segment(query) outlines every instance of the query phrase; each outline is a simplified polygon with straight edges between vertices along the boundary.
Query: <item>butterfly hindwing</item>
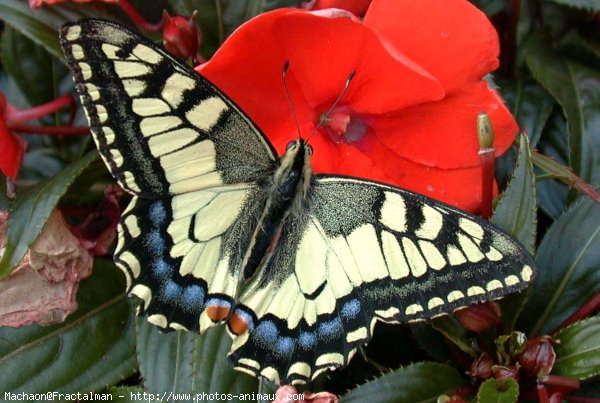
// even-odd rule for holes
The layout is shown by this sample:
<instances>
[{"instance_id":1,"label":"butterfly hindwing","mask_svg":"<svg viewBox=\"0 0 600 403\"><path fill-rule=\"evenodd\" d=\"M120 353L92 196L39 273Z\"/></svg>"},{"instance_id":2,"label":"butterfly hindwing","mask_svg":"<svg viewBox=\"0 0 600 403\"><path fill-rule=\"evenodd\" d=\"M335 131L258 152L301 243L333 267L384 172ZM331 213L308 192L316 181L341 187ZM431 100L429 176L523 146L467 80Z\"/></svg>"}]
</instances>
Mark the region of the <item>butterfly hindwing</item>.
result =
<instances>
[{"instance_id":1,"label":"butterfly hindwing","mask_svg":"<svg viewBox=\"0 0 600 403\"><path fill-rule=\"evenodd\" d=\"M122 216L118 231L119 237L114 259L126 275L129 289L144 302L142 309L152 323L166 329L184 329L201 332L225 319L234 303L238 285L239 269L244 255L238 252L248 248L249 233L256 225L256 208L261 205L260 193L256 187L251 185L232 185L225 187L200 190L167 198L152 200L135 196Z\"/></svg>"},{"instance_id":2,"label":"butterfly hindwing","mask_svg":"<svg viewBox=\"0 0 600 403\"><path fill-rule=\"evenodd\" d=\"M107 21L84 20L64 26L61 30L61 44L74 75L96 144L107 166L123 188L134 194L152 198L230 184L252 182L270 172L276 159L273 148L252 122L218 89L192 69L172 57L147 39L119 25Z\"/></svg>"},{"instance_id":3,"label":"butterfly hindwing","mask_svg":"<svg viewBox=\"0 0 600 403\"><path fill-rule=\"evenodd\" d=\"M524 289L532 277L533 261L515 241L489 223L446 205L404 190L372 182L349 178L321 176L314 181L309 203L305 211L291 215L284 227L290 230L281 234L274 257L253 285L241 298L239 310L251 318L250 332L234 340L231 356L238 369L287 382L307 382L327 368L346 365L358 346L370 341L375 321L395 323L429 319L481 301L491 300Z\"/></svg>"}]
</instances>

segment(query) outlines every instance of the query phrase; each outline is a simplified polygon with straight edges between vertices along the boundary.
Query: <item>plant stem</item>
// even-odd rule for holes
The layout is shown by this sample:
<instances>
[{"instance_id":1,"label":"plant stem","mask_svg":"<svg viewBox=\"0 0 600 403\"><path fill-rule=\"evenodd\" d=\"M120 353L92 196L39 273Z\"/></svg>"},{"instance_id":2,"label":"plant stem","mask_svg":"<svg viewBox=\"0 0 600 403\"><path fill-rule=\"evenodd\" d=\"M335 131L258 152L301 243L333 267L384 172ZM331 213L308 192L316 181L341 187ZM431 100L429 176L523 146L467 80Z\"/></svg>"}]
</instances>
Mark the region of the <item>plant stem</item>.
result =
<instances>
[{"instance_id":1,"label":"plant stem","mask_svg":"<svg viewBox=\"0 0 600 403\"><path fill-rule=\"evenodd\" d=\"M599 309L600 309L600 293L598 293L588 301L575 312L553 330L550 334L554 334L559 331L575 322L582 320L589 316Z\"/></svg>"}]
</instances>

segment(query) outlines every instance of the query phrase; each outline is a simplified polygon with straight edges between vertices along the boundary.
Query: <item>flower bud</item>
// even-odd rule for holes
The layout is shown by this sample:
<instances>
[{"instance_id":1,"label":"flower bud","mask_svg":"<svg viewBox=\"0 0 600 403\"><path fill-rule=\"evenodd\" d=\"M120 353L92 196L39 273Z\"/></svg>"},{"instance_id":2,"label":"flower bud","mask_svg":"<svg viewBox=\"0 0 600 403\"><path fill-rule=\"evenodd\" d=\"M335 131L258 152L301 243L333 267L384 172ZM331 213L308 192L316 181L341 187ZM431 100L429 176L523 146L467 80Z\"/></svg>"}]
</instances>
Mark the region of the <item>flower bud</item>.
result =
<instances>
[{"instance_id":1,"label":"flower bud","mask_svg":"<svg viewBox=\"0 0 600 403\"><path fill-rule=\"evenodd\" d=\"M476 378L483 379L487 379L492 377L493 375L492 367L494 366L494 360L486 353L482 353L476 360L472 362L471 366L468 372L469 375Z\"/></svg>"},{"instance_id":2,"label":"flower bud","mask_svg":"<svg viewBox=\"0 0 600 403\"><path fill-rule=\"evenodd\" d=\"M501 312L499 306L493 302L485 302L483 303L477 304L455 312L456 317L466 329L476 332L482 332L499 323Z\"/></svg>"},{"instance_id":3,"label":"flower bud","mask_svg":"<svg viewBox=\"0 0 600 403\"><path fill-rule=\"evenodd\" d=\"M191 18L187 18L179 16L171 16L165 11L163 14L163 45L166 50L176 57L183 59L187 59L196 55L200 45L200 34L195 22L196 12L193 13Z\"/></svg>"},{"instance_id":4,"label":"flower bud","mask_svg":"<svg viewBox=\"0 0 600 403\"><path fill-rule=\"evenodd\" d=\"M519 362L523 368L528 374L539 377L543 377L549 374L553 367L556 358L556 354L552 345L552 338L549 336L539 336L527 342L525 349L518 359Z\"/></svg>"},{"instance_id":5,"label":"flower bud","mask_svg":"<svg viewBox=\"0 0 600 403\"><path fill-rule=\"evenodd\" d=\"M506 367L507 366L496 365L492 366L492 371L495 379L500 381L508 379L514 379L518 381L519 377L519 373L520 367L518 363L514 366Z\"/></svg>"},{"instance_id":6,"label":"flower bud","mask_svg":"<svg viewBox=\"0 0 600 403\"><path fill-rule=\"evenodd\" d=\"M489 116L484 112L479 112L477 119L477 125L478 137L481 151L482 150L493 148L494 134L493 128Z\"/></svg>"}]
</instances>

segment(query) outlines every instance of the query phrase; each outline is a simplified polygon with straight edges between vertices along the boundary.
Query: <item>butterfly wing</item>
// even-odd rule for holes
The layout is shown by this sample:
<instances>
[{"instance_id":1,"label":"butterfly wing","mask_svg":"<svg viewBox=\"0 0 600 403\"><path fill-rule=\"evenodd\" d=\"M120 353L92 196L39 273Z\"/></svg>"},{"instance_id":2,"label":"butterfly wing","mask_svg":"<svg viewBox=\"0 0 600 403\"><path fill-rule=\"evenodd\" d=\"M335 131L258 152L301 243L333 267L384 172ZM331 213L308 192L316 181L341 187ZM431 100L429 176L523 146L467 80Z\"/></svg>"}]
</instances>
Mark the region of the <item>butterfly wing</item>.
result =
<instances>
[{"instance_id":1,"label":"butterfly wing","mask_svg":"<svg viewBox=\"0 0 600 403\"><path fill-rule=\"evenodd\" d=\"M525 288L532 276L533 261L518 243L485 221L449 206L401 189L356 179L330 176L322 176L315 181L306 211L291 214L285 224L274 256L251 287L242 296L236 311L248 318L250 331L236 336L230 357L238 369L254 374L260 374L275 381L302 383L312 379L325 369L345 365L359 346L369 341L376 321L395 323L429 319L481 301L492 300Z\"/></svg>"},{"instance_id":2,"label":"butterfly wing","mask_svg":"<svg viewBox=\"0 0 600 403\"><path fill-rule=\"evenodd\" d=\"M121 217L115 261L128 278L128 289L144 301L143 310L152 322L165 328L183 328L202 331L225 317L236 294L241 254L248 246L250 228L254 228L258 209L262 208L255 182L269 174L277 163L275 152L264 136L240 110L217 88L193 70L172 57L145 38L117 24L98 20L83 20L63 27L60 34L61 43L74 77L98 150L111 173L122 187L135 196Z\"/></svg>"},{"instance_id":3,"label":"butterfly wing","mask_svg":"<svg viewBox=\"0 0 600 403\"><path fill-rule=\"evenodd\" d=\"M133 194L153 198L230 184L254 182L272 170L276 155L271 145L239 108L212 84L192 69L174 58L145 38L119 25L107 21L83 20L76 23L64 25L60 32L61 43L76 82L95 142L109 170L123 188Z\"/></svg>"}]
</instances>

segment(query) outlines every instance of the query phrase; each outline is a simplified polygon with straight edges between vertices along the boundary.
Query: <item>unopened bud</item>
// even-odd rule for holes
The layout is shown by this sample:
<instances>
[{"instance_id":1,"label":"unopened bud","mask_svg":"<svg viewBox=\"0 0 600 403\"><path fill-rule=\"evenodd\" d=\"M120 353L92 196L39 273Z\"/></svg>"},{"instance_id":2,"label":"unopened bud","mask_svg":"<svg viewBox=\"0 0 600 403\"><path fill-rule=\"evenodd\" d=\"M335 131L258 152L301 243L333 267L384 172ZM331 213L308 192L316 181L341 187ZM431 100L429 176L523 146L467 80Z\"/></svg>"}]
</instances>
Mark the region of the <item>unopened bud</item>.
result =
<instances>
[{"instance_id":1,"label":"unopened bud","mask_svg":"<svg viewBox=\"0 0 600 403\"><path fill-rule=\"evenodd\" d=\"M556 354L552 345L552 338L549 336L539 336L527 342L525 349L518 359L520 364L527 373L541 378L549 374L553 367L556 358Z\"/></svg>"},{"instance_id":2,"label":"unopened bud","mask_svg":"<svg viewBox=\"0 0 600 403\"><path fill-rule=\"evenodd\" d=\"M466 329L476 332L482 332L493 326L497 325L500 321L501 312L499 306L493 302L485 302L483 303L477 304L455 312L456 317Z\"/></svg>"},{"instance_id":3,"label":"unopened bud","mask_svg":"<svg viewBox=\"0 0 600 403\"><path fill-rule=\"evenodd\" d=\"M473 361L469 370L468 374L476 378L483 379L487 379L493 376L492 366L494 366L494 360L486 353L482 353L477 359Z\"/></svg>"},{"instance_id":4,"label":"unopened bud","mask_svg":"<svg viewBox=\"0 0 600 403\"><path fill-rule=\"evenodd\" d=\"M489 116L484 112L479 112L477 119L477 125L478 137L481 150L489 149L493 147L494 135L493 127L490 120Z\"/></svg>"},{"instance_id":5,"label":"unopened bud","mask_svg":"<svg viewBox=\"0 0 600 403\"><path fill-rule=\"evenodd\" d=\"M200 34L195 22L196 12L193 13L191 18L187 18L179 16L171 16L165 11L163 14L163 46L168 52L177 57L183 59L187 59L196 55L200 45Z\"/></svg>"}]
</instances>

